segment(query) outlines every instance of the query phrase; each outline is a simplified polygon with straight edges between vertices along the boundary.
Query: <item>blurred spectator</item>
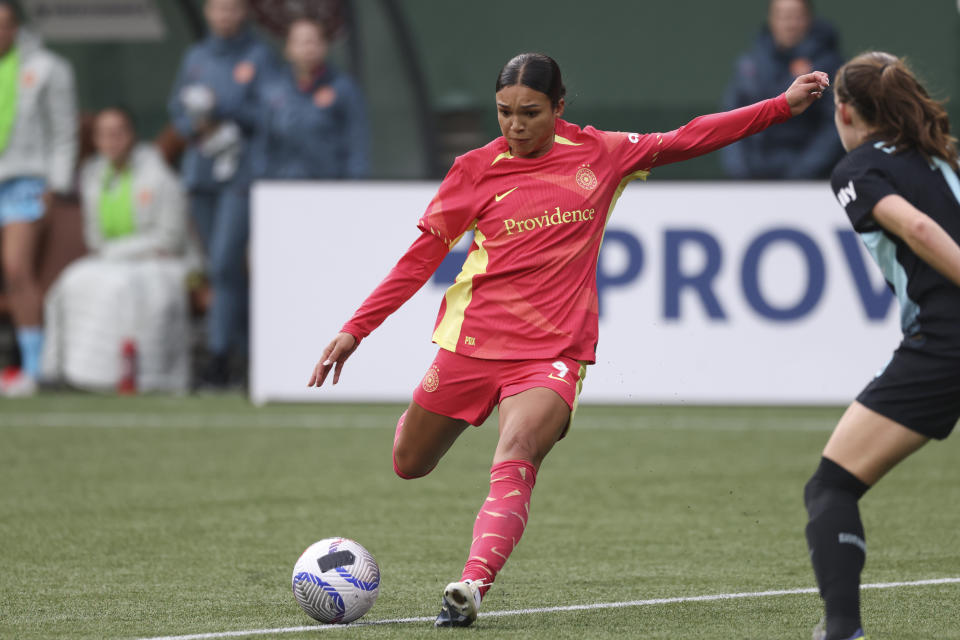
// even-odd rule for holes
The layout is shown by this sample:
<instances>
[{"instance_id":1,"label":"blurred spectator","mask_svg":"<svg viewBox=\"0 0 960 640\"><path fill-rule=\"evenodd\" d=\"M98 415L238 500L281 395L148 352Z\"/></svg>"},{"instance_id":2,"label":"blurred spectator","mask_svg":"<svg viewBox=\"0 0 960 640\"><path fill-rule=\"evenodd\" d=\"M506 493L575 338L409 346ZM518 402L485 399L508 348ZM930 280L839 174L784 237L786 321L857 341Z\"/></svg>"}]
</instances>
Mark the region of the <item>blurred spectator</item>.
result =
<instances>
[{"instance_id":1,"label":"blurred spectator","mask_svg":"<svg viewBox=\"0 0 960 640\"><path fill-rule=\"evenodd\" d=\"M68 266L48 292L45 304L47 338L43 358L43 379L95 390L115 389L122 374L121 352L125 343L136 345L137 385L141 390L185 391L189 380L189 311L186 287L188 234L186 203L180 183L154 146L136 143L131 115L119 108L108 108L98 114L94 126L94 142L97 154L82 166L81 181L85 240L92 253Z\"/></svg>"},{"instance_id":2,"label":"blurred spectator","mask_svg":"<svg viewBox=\"0 0 960 640\"><path fill-rule=\"evenodd\" d=\"M285 55L289 64L265 82L260 93L261 102L253 158L255 172L258 177L281 179L315 179L362 178L367 176L369 169L369 138L365 104L361 93L354 81L327 61L328 41L324 23L311 18L298 18L291 23L286 38Z\"/></svg>"},{"instance_id":3,"label":"blurred spectator","mask_svg":"<svg viewBox=\"0 0 960 640\"><path fill-rule=\"evenodd\" d=\"M226 387L230 381L231 361L245 360L248 348L248 276L246 255L249 232L249 142L256 120L256 90L261 81L277 67L272 52L254 33L248 21L247 0L206 0L204 11L211 34L188 51L182 62L169 102L170 115L178 132L189 141L183 160L183 179L189 193L190 209L206 253L208 274L213 292L207 320L207 347L209 360L201 375L201 385L211 387Z\"/></svg>"},{"instance_id":4,"label":"blurred spectator","mask_svg":"<svg viewBox=\"0 0 960 640\"><path fill-rule=\"evenodd\" d=\"M38 222L57 195L71 191L76 150L76 111L73 73L68 63L44 48L39 38L20 26L19 13L10 1L0 0L0 225L2 232L0 251L4 281L21 356L22 368L18 371L5 371L0 381L0 391L5 395L28 395L35 391L44 339L41 321L42 299L35 272L40 233Z\"/></svg>"},{"instance_id":5,"label":"blurred spectator","mask_svg":"<svg viewBox=\"0 0 960 640\"><path fill-rule=\"evenodd\" d=\"M814 70L825 71L832 78L842 62L836 32L832 25L814 17L811 0L770 0L767 24L758 35L753 49L738 58L733 79L727 89L723 109L731 109L754 103L779 91L796 77ZM826 179L843 151L833 123L833 101L829 96L812 105L802 118L797 118L729 146L721 151L721 159L725 171L730 177L744 179Z\"/></svg>"}]
</instances>

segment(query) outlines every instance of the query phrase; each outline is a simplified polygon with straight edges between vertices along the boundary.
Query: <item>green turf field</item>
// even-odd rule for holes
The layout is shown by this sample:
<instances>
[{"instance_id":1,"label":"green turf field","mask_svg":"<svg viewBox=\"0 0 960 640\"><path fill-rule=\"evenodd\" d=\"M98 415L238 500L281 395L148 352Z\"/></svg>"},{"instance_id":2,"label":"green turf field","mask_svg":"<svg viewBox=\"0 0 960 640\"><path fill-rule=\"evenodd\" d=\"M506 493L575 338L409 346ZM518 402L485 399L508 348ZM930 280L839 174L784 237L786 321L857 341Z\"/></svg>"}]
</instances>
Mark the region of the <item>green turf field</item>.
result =
<instances>
[{"instance_id":1,"label":"green turf field","mask_svg":"<svg viewBox=\"0 0 960 640\"><path fill-rule=\"evenodd\" d=\"M319 631L295 604L290 588L291 567L302 549L319 538L340 535L357 539L375 554L383 571L380 599L364 621L435 616L442 587L460 574L476 512L485 495L495 433L492 424L468 431L435 472L423 480L403 481L393 475L389 454L398 406L281 406L255 409L239 398L100 398L92 396L44 396L23 401L0 400L0 638L137 638L307 626L311 629L256 636L284 638L436 638L440 635L497 638L806 638L819 616L818 596L807 593L484 617L485 612L813 587L802 532L806 520L800 494L840 409L628 408L581 407L575 427L541 468L526 535L486 600L477 626L467 630L435 631L430 622L403 622ZM868 493L862 503L869 547L865 582L880 583L960 577L960 468L955 441L930 445ZM960 583L865 590L863 597L869 639L960 638Z\"/></svg>"}]
</instances>

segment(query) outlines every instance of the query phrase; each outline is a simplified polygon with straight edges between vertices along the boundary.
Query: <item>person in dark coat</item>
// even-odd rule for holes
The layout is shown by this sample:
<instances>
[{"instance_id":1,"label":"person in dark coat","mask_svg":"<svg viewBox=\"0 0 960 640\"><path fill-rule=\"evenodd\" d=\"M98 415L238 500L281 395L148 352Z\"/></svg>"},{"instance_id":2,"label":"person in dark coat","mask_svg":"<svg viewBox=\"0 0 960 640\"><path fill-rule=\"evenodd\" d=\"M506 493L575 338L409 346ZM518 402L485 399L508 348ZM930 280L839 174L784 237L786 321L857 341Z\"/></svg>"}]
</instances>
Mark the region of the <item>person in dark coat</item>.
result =
<instances>
[{"instance_id":1,"label":"person in dark coat","mask_svg":"<svg viewBox=\"0 0 960 640\"><path fill-rule=\"evenodd\" d=\"M737 59L733 78L725 93L724 108L728 110L753 103L791 82L793 78L816 69L826 72L832 77L843 61L840 51L837 32L831 24L815 17L810 0L770 0L767 23L758 35L752 49ZM734 179L826 179L843 153L833 122L833 100L819 100L811 107L804 118L792 120L729 146L721 151L721 159L725 173Z\"/></svg>"},{"instance_id":2,"label":"person in dark coat","mask_svg":"<svg viewBox=\"0 0 960 640\"><path fill-rule=\"evenodd\" d=\"M248 298L247 249L249 230L250 143L256 123L256 92L263 79L271 74L278 64L272 51L254 32L249 23L247 0L206 0L204 12L211 33L188 51L183 60L169 100L169 114L176 129L188 142L182 166L183 181L188 192L191 213L204 247L213 296L207 319L207 345L209 363L201 377L204 387L227 387L231 361L244 361L248 351Z\"/></svg>"},{"instance_id":3,"label":"person in dark coat","mask_svg":"<svg viewBox=\"0 0 960 640\"><path fill-rule=\"evenodd\" d=\"M365 103L361 92L354 80L327 61L328 37L324 23L311 18L298 18L291 23L286 40L285 53L288 64L267 80L259 93L259 117L252 155L255 177L275 179L355 179L367 177L369 170L369 133Z\"/></svg>"}]
</instances>

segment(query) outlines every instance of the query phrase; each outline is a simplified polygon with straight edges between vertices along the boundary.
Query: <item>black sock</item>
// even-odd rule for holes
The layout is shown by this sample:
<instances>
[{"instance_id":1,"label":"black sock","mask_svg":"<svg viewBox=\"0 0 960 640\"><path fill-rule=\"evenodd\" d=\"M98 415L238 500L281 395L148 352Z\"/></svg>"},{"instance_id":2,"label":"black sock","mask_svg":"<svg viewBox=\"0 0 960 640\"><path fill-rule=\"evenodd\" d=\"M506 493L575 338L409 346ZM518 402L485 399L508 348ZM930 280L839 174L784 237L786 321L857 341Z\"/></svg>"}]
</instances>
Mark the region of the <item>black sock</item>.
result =
<instances>
[{"instance_id":1,"label":"black sock","mask_svg":"<svg viewBox=\"0 0 960 640\"><path fill-rule=\"evenodd\" d=\"M860 616L860 574L865 562L866 544L857 502L870 487L829 459L822 458L818 468L805 487L804 496L809 518L806 534L811 560L822 597L825 601L827 640L846 639L862 626Z\"/></svg>"}]
</instances>

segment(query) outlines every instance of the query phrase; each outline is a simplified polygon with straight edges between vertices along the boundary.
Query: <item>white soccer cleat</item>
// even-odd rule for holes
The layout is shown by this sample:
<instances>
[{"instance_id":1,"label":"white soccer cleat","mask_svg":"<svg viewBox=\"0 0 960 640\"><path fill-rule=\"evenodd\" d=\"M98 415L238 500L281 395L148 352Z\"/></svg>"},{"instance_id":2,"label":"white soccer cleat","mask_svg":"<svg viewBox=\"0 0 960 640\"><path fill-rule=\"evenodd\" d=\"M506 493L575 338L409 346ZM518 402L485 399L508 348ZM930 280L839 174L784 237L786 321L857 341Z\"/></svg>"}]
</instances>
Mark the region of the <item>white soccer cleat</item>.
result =
<instances>
[{"instance_id":1,"label":"white soccer cleat","mask_svg":"<svg viewBox=\"0 0 960 640\"><path fill-rule=\"evenodd\" d=\"M465 627L470 625L476 620L481 601L480 587L483 581L468 580L453 582L446 586L441 604L441 610L435 622L435 627Z\"/></svg>"}]
</instances>

